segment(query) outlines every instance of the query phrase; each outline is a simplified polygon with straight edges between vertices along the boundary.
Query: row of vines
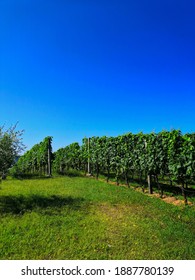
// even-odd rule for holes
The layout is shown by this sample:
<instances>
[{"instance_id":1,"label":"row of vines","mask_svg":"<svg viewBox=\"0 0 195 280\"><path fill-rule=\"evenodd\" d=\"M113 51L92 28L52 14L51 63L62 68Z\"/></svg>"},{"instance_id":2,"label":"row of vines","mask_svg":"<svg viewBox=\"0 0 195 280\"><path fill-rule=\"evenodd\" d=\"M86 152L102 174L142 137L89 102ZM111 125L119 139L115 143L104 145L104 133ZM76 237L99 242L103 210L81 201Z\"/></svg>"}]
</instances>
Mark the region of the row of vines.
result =
<instances>
[{"instance_id":1,"label":"row of vines","mask_svg":"<svg viewBox=\"0 0 195 280\"><path fill-rule=\"evenodd\" d=\"M141 133L135 134L130 133L116 137L93 137L89 139L84 138L81 147L78 143L74 143L64 148L59 149L55 154L54 167L57 172L62 174L71 169L81 170L91 174L98 179L99 175L104 174L107 178L107 182L113 174L118 185L121 179L125 180L127 185L130 186L130 180L136 178L144 190L146 184L148 184L149 192L152 193L152 181L158 187L160 195L163 196L163 185L159 183L159 177L168 179L171 186L175 181L181 188L185 201L187 201L186 192L188 185L194 182L195 178L195 133L182 135L181 131L177 130L170 131L172 132L163 131L159 133L155 133L145 134Z\"/></svg>"},{"instance_id":2,"label":"row of vines","mask_svg":"<svg viewBox=\"0 0 195 280\"><path fill-rule=\"evenodd\" d=\"M32 174L40 175L44 175L51 176L52 174L51 162L52 160L52 137L48 136L43 141L38 144L35 145L28 151L22 156L19 158L18 162L14 166L11 171L13 175L18 176L23 175L21 176L28 175L34 175Z\"/></svg>"},{"instance_id":3,"label":"row of vines","mask_svg":"<svg viewBox=\"0 0 195 280\"><path fill-rule=\"evenodd\" d=\"M116 137L101 137L83 138L81 146L77 143L73 143L52 153L52 137L47 137L40 143L36 145L22 156L14 167L14 172L17 174L31 173L51 175L51 167L56 173L65 174L70 170L76 170L84 172L89 175L93 175L98 179L100 174L106 176L107 180L115 178L117 186L122 179L129 187L132 180L138 181L143 190L148 184L149 194L153 192L153 184L157 185L161 198L163 194L163 184L161 184L159 179L166 178L171 186L174 182L179 185L186 203L187 201L186 193L189 185L194 184L195 178L195 133L182 134L180 130L172 130L171 132L163 131L159 133L155 133L145 134L141 133L135 134L130 133Z\"/></svg>"}]
</instances>

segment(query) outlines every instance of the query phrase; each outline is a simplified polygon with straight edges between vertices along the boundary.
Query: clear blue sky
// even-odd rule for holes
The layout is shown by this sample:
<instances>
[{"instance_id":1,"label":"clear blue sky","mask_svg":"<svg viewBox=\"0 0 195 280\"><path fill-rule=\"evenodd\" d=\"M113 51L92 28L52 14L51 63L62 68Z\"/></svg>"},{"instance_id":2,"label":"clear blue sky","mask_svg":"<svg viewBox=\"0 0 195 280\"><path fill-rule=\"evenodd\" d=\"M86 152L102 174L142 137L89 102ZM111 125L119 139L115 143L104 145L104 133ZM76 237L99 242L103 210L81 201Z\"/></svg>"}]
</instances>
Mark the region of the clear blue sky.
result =
<instances>
[{"instance_id":1,"label":"clear blue sky","mask_svg":"<svg viewBox=\"0 0 195 280\"><path fill-rule=\"evenodd\" d=\"M142 131L146 133L173 129L180 129L184 132L195 132L195 1L183 0L138 0L134 1L130 0L34 0L0 0L0 125L4 124L8 127L19 120L18 129L25 129L23 140L28 148L50 135L54 137L53 142L54 150L76 141L80 142L83 137L96 136L115 136L130 132L136 133Z\"/></svg>"}]
</instances>

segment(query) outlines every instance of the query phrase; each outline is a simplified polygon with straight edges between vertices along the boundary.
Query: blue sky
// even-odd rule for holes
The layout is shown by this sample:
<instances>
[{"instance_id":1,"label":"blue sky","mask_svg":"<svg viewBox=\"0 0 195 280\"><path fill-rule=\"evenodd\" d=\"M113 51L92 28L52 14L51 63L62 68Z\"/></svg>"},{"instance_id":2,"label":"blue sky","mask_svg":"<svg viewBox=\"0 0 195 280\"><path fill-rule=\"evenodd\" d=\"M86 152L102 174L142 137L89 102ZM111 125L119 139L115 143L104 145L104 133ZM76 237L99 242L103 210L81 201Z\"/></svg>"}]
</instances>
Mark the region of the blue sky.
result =
<instances>
[{"instance_id":1,"label":"blue sky","mask_svg":"<svg viewBox=\"0 0 195 280\"><path fill-rule=\"evenodd\" d=\"M81 142L83 137L96 136L115 136L130 132L136 133L142 131L146 133L174 129L180 129L184 132L195 132L195 2L187 0L165 0L161 1L153 0L139 0L133 1L117 0L102 0L96 1L82 0L1 0L0 5L0 125L4 124L8 127L12 124L19 122L18 129L25 129L23 140L28 149L48 135L53 136L53 144L54 150L76 141Z\"/></svg>"}]
</instances>

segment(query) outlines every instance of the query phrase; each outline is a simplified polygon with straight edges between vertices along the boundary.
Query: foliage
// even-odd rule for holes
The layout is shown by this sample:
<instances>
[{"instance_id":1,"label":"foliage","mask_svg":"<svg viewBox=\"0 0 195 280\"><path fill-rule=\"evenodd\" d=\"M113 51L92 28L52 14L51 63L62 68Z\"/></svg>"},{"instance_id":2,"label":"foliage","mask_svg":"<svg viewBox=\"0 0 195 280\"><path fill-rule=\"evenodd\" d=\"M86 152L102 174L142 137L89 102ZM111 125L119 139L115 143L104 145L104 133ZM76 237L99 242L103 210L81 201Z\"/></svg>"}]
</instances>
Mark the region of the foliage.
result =
<instances>
[{"instance_id":1,"label":"foliage","mask_svg":"<svg viewBox=\"0 0 195 280\"><path fill-rule=\"evenodd\" d=\"M59 174L67 174L74 170L92 174L98 179L100 174L106 175L108 181L114 175L117 185L121 179L126 181L127 186L134 176L139 180L143 192L148 179L149 192L152 193L151 179L158 185L160 196L164 195L162 186L159 182L159 176L165 176L170 178L171 185L173 181L180 185L186 204L187 202L186 193L186 189L189 183L195 179L195 133L182 135L181 130L172 130L171 132L163 131L159 133L155 133L145 134L141 132L137 134L129 133L121 136L113 137L91 137L90 139L84 138L81 146L77 143L73 143L65 147L60 149L54 153L52 162L54 170ZM17 174L29 173L44 174L49 174L49 159L48 146L51 153L51 137L46 137L42 142L36 145L21 158L13 170Z\"/></svg>"},{"instance_id":2,"label":"foliage","mask_svg":"<svg viewBox=\"0 0 195 280\"><path fill-rule=\"evenodd\" d=\"M52 137L48 136L43 141L38 144L35 145L28 151L22 156L20 157L18 161L14 166L11 171L11 174L16 177L18 176L22 176L28 174L38 174L42 175L44 174L51 175L49 169L51 153L52 153L52 147L51 145L52 141Z\"/></svg>"},{"instance_id":3,"label":"foliage","mask_svg":"<svg viewBox=\"0 0 195 280\"><path fill-rule=\"evenodd\" d=\"M159 176L168 176L172 182L174 181L181 185L181 186L185 200L185 187L189 182L195 178L195 134L188 134L182 135L181 131L177 130L169 131L163 131L159 133L155 133L145 134L141 133L135 134L130 133L116 137L91 137L89 144L87 138L84 138L81 147L78 143L74 143L57 151L55 157L55 167L57 171L62 173L70 169L83 170L86 174L88 159L90 163L90 173L95 175L97 179L101 173L106 174L108 182L111 173L115 175L116 183L119 184L120 178L123 178L128 186L131 178L135 175L139 178L140 184L144 186L148 175L154 177L162 197L163 190L159 182Z\"/></svg>"},{"instance_id":4,"label":"foliage","mask_svg":"<svg viewBox=\"0 0 195 280\"><path fill-rule=\"evenodd\" d=\"M80 147L78 143L73 143L64 148L60 148L57 152L54 153L54 159L53 164L55 169L57 173L62 174L63 174L70 169L74 169L79 170L80 168L80 161L81 163L80 154Z\"/></svg>"},{"instance_id":5,"label":"foliage","mask_svg":"<svg viewBox=\"0 0 195 280\"><path fill-rule=\"evenodd\" d=\"M23 151L24 147L22 140L23 130L20 131L16 129L17 124L5 130L4 127L0 127L0 174L1 176L3 175L4 177L10 167L14 164L16 157Z\"/></svg>"}]
</instances>

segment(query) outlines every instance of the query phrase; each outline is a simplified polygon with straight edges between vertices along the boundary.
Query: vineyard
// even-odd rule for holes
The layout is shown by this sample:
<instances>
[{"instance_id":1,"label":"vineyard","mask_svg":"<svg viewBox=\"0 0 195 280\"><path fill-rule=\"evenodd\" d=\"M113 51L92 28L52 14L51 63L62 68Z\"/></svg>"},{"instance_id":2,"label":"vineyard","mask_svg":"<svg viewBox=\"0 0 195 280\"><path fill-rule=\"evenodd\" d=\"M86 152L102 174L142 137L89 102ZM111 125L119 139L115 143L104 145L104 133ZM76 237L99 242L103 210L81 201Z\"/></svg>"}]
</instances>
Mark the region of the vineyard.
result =
<instances>
[{"instance_id":1,"label":"vineyard","mask_svg":"<svg viewBox=\"0 0 195 280\"><path fill-rule=\"evenodd\" d=\"M100 137L84 138L81 146L77 143L73 143L52 153L52 137L47 137L40 143L36 145L22 156L11 171L14 176L28 176L33 174L50 176L54 172L62 175L67 173L71 170L80 171L89 176L93 176L97 179L101 176L105 177L107 181L114 179L117 185L123 182L129 187L133 182L137 182L144 192L147 186L149 194L152 194L155 187L158 191L161 198L165 189L175 192L180 192L183 196L185 204L187 204L187 197L194 196L195 192L193 188L195 184L195 133L183 135L180 130L173 130L169 132L165 131L158 133L142 134L144 133L134 134L130 133L116 137Z\"/></svg>"},{"instance_id":2,"label":"vineyard","mask_svg":"<svg viewBox=\"0 0 195 280\"><path fill-rule=\"evenodd\" d=\"M15 176L23 176L26 174L33 174L46 175L51 176L51 169L52 149L52 137L46 137L43 141L38 144L35 145L21 157L20 157L18 162L14 166L11 171L11 173Z\"/></svg>"},{"instance_id":3,"label":"vineyard","mask_svg":"<svg viewBox=\"0 0 195 280\"><path fill-rule=\"evenodd\" d=\"M133 259L186 259L192 260L195 256L195 250L194 235L195 231L194 216L195 172L195 134L182 134L179 130L174 131L146 134L128 134L116 137L100 137L84 138L81 145L73 143L53 153L52 146L52 137L48 136L25 153L9 171L7 179L2 181L0 188L0 232L0 259L46 259L50 260L59 259L89 259L93 260L108 259L116 260ZM165 198L171 198L172 195L177 201L182 202L182 206L177 206L163 202Z\"/></svg>"}]
</instances>

